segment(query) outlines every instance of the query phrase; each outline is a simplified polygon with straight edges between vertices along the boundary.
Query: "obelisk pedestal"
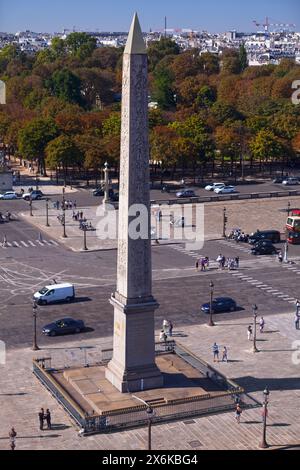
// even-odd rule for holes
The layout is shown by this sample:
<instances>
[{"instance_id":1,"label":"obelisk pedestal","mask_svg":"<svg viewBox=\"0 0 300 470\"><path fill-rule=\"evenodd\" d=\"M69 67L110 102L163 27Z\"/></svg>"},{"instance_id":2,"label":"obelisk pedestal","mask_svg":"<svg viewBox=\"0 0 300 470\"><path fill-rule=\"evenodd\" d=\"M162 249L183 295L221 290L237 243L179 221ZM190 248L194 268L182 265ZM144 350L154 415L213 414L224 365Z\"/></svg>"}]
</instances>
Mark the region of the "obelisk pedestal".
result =
<instances>
[{"instance_id":1,"label":"obelisk pedestal","mask_svg":"<svg viewBox=\"0 0 300 470\"><path fill-rule=\"evenodd\" d=\"M121 139L118 241L117 290L110 300L114 308L113 357L106 368L106 377L120 392L134 392L163 386L163 377L155 363L154 312L158 305L152 295L152 277L151 254L149 174L148 110L147 55L137 15L135 14L129 34L123 58L122 116ZM132 236L130 225L141 212L143 215L141 233L141 237Z\"/></svg>"}]
</instances>

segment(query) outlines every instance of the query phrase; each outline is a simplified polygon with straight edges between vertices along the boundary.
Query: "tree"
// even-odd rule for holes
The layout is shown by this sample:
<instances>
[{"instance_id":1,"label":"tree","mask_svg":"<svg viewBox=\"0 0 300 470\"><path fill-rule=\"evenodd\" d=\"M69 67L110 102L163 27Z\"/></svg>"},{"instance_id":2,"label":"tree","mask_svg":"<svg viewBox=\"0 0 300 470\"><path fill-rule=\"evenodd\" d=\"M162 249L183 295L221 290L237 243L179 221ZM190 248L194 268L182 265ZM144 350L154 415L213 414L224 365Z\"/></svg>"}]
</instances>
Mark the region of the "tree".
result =
<instances>
[{"instance_id":1,"label":"tree","mask_svg":"<svg viewBox=\"0 0 300 470\"><path fill-rule=\"evenodd\" d=\"M103 135L106 136L120 136L121 130L121 117L120 113L114 112L115 113L111 113L109 117L103 121Z\"/></svg>"},{"instance_id":2,"label":"tree","mask_svg":"<svg viewBox=\"0 0 300 470\"><path fill-rule=\"evenodd\" d=\"M154 101L156 101L161 109L169 109L175 106L175 101L173 85L173 77L171 73L167 68L163 68L157 67L154 72L153 90L152 97Z\"/></svg>"},{"instance_id":3,"label":"tree","mask_svg":"<svg viewBox=\"0 0 300 470\"><path fill-rule=\"evenodd\" d=\"M64 180L66 180L67 173L68 171L68 167L77 165L80 166L83 164L83 154L72 138L68 136L62 135L52 140L47 144L45 152L46 154L46 162L48 166L52 169L63 168Z\"/></svg>"},{"instance_id":4,"label":"tree","mask_svg":"<svg viewBox=\"0 0 300 470\"><path fill-rule=\"evenodd\" d=\"M217 97L216 89L210 86L206 85L204 85L199 91L196 98L196 103L195 103L198 109L205 108L210 108L213 104L216 101Z\"/></svg>"},{"instance_id":5,"label":"tree","mask_svg":"<svg viewBox=\"0 0 300 470\"><path fill-rule=\"evenodd\" d=\"M47 83L48 86L53 94L57 97L62 99L66 101L75 103L82 104L81 87L81 82L79 78L66 68L62 70L58 70L54 72L51 78Z\"/></svg>"},{"instance_id":6,"label":"tree","mask_svg":"<svg viewBox=\"0 0 300 470\"><path fill-rule=\"evenodd\" d=\"M252 153L255 158L260 160L260 162L265 161L265 162L277 160L284 156L285 150L281 140L270 130L263 129L256 134L256 136L251 139L250 144L250 148Z\"/></svg>"},{"instance_id":7,"label":"tree","mask_svg":"<svg viewBox=\"0 0 300 470\"><path fill-rule=\"evenodd\" d=\"M96 48L97 40L91 36L86 33L80 32L73 32L66 37L65 43L68 51L73 55L77 57L82 60L90 56Z\"/></svg>"},{"instance_id":8,"label":"tree","mask_svg":"<svg viewBox=\"0 0 300 470\"><path fill-rule=\"evenodd\" d=\"M226 49L223 51L222 58L222 73L231 74L236 74L240 73L240 57L239 52L233 49Z\"/></svg>"},{"instance_id":9,"label":"tree","mask_svg":"<svg viewBox=\"0 0 300 470\"><path fill-rule=\"evenodd\" d=\"M46 175L45 158L45 149L48 143L57 136L57 128L54 121L48 118L35 118L24 126L20 131L18 137L18 146L19 150L24 157L30 160L37 160L39 170L44 177Z\"/></svg>"},{"instance_id":10,"label":"tree","mask_svg":"<svg viewBox=\"0 0 300 470\"><path fill-rule=\"evenodd\" d=\"M248 67L248 61L247 52L246 48L244 44L242 44L239 49L239 71L242 72Z\"/></svg>"},{"instance_id":11,"label":"tree","mask_svg":"<svg viewBox=\"0 0 300 470\"><path fill-rule=\"evenodd\" d=\"M150 70L154 70L156 66L165 56L172 55L178 55L180 51L179 46L172 39L163 37L158 41L154 41L150 43L148 50L149 66Z\"/></svg>"},{"instance_id":12,"label":"tree","mask_svg":"<svg viewBox=\"0 0 300 470\"><path fill-rule=\"evenodd\" d=\"M204 73L208 75L218 74L220 70L220 65L219 58L217 55L207 52L200 55L200 63L202 67Z\"/></svg>"}]
</instances>

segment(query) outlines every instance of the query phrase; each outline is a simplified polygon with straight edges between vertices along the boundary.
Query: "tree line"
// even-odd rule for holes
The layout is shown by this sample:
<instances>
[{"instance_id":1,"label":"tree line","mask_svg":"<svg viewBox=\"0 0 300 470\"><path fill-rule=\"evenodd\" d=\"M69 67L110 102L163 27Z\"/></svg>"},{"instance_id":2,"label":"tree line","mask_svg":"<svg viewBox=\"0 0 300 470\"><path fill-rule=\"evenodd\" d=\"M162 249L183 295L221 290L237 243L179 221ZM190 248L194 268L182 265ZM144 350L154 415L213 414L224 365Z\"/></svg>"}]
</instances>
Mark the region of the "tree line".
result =
<instances>
[{"instance_id":1,"label":"tree line","mask_svg":"<svg viewBox=\"0 0 300 470\"><path fill-rule=\"evenodd\" d=\"M248 67L246 51L242 45L239 51L225 48L220 56L195 50L181 51L178 45L169 38L150 43L148 50L149 74L149 101L156 103L149 110L150 144L150 157L154 173L175 175L178 171L204 177L209 168L213 175L216 167L224 174L230 168L230 174L236 174L255 165L272 167L279 164L283 169L296 167L299 163L300 145L300 107L291 104L292 82L300 78L300 66L291 60L283 59L279 65ZM70 171L99 173L105 161L117 169L120 151L122 60L123 48L96 47L96 40L85 33L71 33L66 39L54 38L50 47L35 54L25 54L15 45L9 45L0 50L0 77L6 84L8 104L0 106L0 140L6 144L12 154L36 162L42 175L46 174L46 168L60 170L66 176Z\"/></svg>"}]
</instances>

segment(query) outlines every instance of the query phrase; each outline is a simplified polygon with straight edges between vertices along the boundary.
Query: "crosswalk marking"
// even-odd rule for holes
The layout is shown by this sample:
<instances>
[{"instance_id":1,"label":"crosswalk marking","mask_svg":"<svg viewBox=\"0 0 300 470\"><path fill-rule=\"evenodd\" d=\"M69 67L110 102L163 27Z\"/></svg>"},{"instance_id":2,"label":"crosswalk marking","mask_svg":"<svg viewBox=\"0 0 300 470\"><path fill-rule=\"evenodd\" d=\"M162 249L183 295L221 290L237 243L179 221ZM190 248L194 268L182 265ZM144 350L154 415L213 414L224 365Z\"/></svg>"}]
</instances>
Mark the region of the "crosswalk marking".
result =
<instances>
[{"instance_id":1,"label":"crosswalk marking","mask_svg":"<svg viewBox=\"0 0 300 470\"><path fill-rule=\"evenodd\" d=\"M11 248L25 248L29 249L35 247L35 248L39 245L44 247L47 246L54 248L55 246L59 246L59 245L56 241L50 240L42 240L44 241L35 240L34 242L31 240L21 240L15 241L17 240L14 240L10 241L6 241L6 243L0 243L0 248L4 249Z\"/></svg>"},{"instance_id":2,"label":"crosswalk marking","mask_svg":"<svg viewBox=\"0 0 300 470\"><path fill-rule=\"evenodd\" d=\"M21 243L24 245L22 246L28 247L28 246L25 242L21 240Z\"/></svg>"},{"instance_id":3,"label":"crosswalk marking","mask_svg":"<svg viewBox=\"0 0 300 470\"><path fill-rule=\"evenodd\" d=\"M30 240L28 240L28 242L31 246L35 247L36 245Z\"/></svg>"}]
</instances>

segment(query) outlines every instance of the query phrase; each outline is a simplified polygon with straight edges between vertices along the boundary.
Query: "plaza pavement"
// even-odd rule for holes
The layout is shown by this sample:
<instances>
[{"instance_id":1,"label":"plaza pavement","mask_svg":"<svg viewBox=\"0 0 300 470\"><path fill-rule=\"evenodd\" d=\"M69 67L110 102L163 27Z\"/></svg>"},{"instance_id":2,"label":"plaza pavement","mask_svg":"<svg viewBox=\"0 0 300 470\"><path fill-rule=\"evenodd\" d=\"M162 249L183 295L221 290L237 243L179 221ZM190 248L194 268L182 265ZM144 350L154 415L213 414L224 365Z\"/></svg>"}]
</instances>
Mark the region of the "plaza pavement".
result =
<instances>
[{"instance_id":1,"label":"plaza pavement","mask_svg":"<svg viewBox=\"0 0 300 470\"><path fill-rule=\"evenodd\" d=\"M300 197L293 198L274 198L265 200L219 202L195 205L187 204L183 207L186 213L182 212L183 208L181 205L171 206L165 205L161 206L162 214L163 233L168 234L162 237L160 244L183 242L180 228L174 240L169 222L170 211L174 211L174 218L178 220L181 216L185 215L187 220L191 220L191 223L187 223L185 229L185 238L193 237L195 228L191 225L196 223L198 237L207 240L222 238L223 228L223 208L226 207L228 220L227 227L227 234L233 227L239 227L246 233L250 233L256 230L272 229L284 232L287 215L285 210L289 201L291 202L291 207L300 208ZM21 216L29 223L36 227L38 231L54 239L73 251L83 251L83 231L79 229L79 223L72 219L72 210L66 210L66 228L67 238L62 238L63 228L57 217L62 212L53 208L53 204L49 201L49 219L50 227L46 227L45 201L34 201L33 206L33 217L29 216L29 211L22 211ZM90 251L108 249L114 249L118 246L116 239L100 239L98 231L86 231L87 246ZM100 206L78 206L76 210L82 210L85 218L96 228L100 219L101 210ZM152 209L151 220L151 227L158 233L160 224L156 221L155 210ZM197 216L193 215L192 210L200 210ZM201 210L203 210L204 218L202 218Z\"/></svg>"},{"instance_id":2,"label":"plaza pavement","mask_svg":"<svg viewBox=\"0 0 300 470\"><path fill-rule=\"evenodd\" d=\"M219 320L215 318L216 326L196 325L181 327L179 341L195 353L241 385L261 402L262 392L267 385L270 391L267 439L271 449L300 445L300 410L299 406L300 393L299 364L293 363L292 356L299 361L300 357L299 343L300 339L300 330L296 331L293 324L293 316L290 312L267 316L265 334L258 333L258 347L261 352L254 354L251 350L252 343L247 340L247 326L253 321L249 316L239 320ZM0 450L9 448L8 432L13 425L18 433L16 444L18 449L27 450L31 449L118 450L145 449L147 445L147 427L117 433L96 435L88 437L79 437L76 428L62 408L42 386L33 375L31 369L31 358L50 354L54 357L63 361L64 347L63 339L59 339L54 352L49 348L34 353L28 349L15 349L8 351L6 365L0 365L0 399L1 419ZM232 412L162 424L153 426L152 435L153 450L194 450L223 449L244 450L257 449L262 436L261 407L243 411L240 426L236 423ZM48 408L52 411L53 430L39 431L37 413L41 407ZM229 363L213 363L211 347L214 341L228 347ZM96 352L111 346L111 338L85 340L84 346L97 346ZM67 346L82 346L83 342L74 341ZM177 339L176 325L174 325L174 339Z\"/></svg>"}]
</instances>

